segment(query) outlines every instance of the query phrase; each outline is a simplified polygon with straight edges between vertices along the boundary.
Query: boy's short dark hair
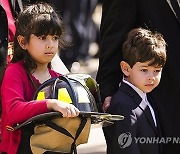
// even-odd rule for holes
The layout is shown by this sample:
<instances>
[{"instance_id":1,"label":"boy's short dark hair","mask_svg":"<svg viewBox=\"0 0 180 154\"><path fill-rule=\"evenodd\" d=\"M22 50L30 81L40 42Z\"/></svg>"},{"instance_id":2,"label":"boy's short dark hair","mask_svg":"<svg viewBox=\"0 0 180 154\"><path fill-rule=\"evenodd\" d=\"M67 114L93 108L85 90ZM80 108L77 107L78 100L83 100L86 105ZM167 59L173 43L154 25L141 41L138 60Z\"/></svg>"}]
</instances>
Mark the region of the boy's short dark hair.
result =
<instances>
[{"instance_id":1,"label":"boy's short dark hair","mask_svg":"<svg viewBox=\"0 0 180 154\"><path fill-rule=\"evenodd\" d=\"M128 34L127 38L123 45L122 49L123 55L123 60L129 64L131 68L137 62L150 62L149 65L152 66L162 67L165 65L166 59L166 43L161 34L157 32L153 32L142 28L138 28L131 30Z\"/></svg>"}]
</instances>

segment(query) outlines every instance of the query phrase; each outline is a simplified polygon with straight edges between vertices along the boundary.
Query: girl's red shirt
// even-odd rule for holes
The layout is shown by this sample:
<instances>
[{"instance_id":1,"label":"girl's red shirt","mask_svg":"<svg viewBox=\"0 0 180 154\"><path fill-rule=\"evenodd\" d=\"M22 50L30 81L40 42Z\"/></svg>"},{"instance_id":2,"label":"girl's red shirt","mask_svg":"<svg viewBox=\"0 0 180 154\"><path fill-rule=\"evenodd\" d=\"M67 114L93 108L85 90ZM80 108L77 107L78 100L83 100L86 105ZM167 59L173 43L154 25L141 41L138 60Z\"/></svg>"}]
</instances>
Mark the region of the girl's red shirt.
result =
<instances>
[{"instance_id":1,"label":"girl's red shirt","mask_svg":"<svg viewBox=\"0 0 180 154\"><path fill-rule=\"evenodd\" d=\"M13 126L19 123L21 123L36 115L43 113L48 112L47 103L46 105L46 100L39 101L33 100L32 99L36 89L35 88L32 83L24 67L24 61L14 63L10 63L7 68L4 75L1 88L2 104L1 130L1 137L2 139L0 145L0 150L9 154L13 154L17 153L18 146L20 142L21 136L21 130L17 130L13 132L9 132L6 130L6 126ZM49 68L49 72L51 76L52 77L56 77L61 75L59 74L54 71L50 69ZM39 81L32 76L32 77L37 84L38 85L40 85Z\"/></svg>"}]
</instances>

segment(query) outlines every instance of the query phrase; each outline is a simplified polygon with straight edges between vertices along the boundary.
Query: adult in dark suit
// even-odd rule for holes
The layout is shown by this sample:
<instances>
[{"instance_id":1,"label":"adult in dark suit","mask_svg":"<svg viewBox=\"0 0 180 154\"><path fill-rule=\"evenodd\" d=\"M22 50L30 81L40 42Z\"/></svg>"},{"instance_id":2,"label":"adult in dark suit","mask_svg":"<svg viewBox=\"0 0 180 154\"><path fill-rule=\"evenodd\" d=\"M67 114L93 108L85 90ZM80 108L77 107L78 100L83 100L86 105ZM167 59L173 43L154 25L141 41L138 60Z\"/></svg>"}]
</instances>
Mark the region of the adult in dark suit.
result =
<instances>
[{"instance_id":1,"label":"adult in dark suit","mask_svg":"<svg viewBox=\"0 0 180 154\"><path fill-rule=\"evenodd\" d=\"M107 96L112 96L117 90L119 86L119 83L123 76L121 71L119 69L119 63L122 59L122 55L121 51L124 38L125 34L132 29L140 26L152 30L156 30L162 34L168 45L167 48L167 62L164 68L161 81L159 85L151 94L152 98L157 102L159 112L160 120L163 130L163 134L166 138L168 136L172 137L176 136L180 136L180 123L176 121L180 118L180 105L179 101L180 89L180 71L178 71L180 67L180 18L179 14L180 10L179 5L179 0L140 0L136 1L132 0L103 0L103 11L100 34L101 35L100 50L100 54L99 67L97 75L97 80L100 86L102 101L103 103L106 98L110 98ZM180 149L180 144L173 144L169 143L164 146L163 150L163 154L179 153ZM108 107L109 101L105 101L104 106ZM176 4L172 3L176 1Z\"/></svg>"}]
</instances>

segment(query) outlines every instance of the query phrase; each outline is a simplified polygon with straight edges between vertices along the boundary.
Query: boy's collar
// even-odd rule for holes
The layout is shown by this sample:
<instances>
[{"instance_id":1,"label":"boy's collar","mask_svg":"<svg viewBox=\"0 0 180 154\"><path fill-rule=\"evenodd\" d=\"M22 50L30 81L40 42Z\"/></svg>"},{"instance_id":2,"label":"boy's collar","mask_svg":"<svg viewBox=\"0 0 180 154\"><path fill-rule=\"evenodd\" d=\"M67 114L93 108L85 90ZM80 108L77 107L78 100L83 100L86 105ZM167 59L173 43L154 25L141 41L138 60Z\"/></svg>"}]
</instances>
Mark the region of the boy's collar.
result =
<instances>
[{"instance_id":1,"label":"boy's collar","mask_svg":"<svg viewBox=\"0 0 180 154\"><path fill-rule=\"evenodd\" d=\"M145 100L147 96L146 97L146 93L145 93L141 90L135 86L131 83L129 82L128 82L124 77L122 81L127 84L135 90L139 95L142 99L143 100Z\"/></svg>"}]
</instances>

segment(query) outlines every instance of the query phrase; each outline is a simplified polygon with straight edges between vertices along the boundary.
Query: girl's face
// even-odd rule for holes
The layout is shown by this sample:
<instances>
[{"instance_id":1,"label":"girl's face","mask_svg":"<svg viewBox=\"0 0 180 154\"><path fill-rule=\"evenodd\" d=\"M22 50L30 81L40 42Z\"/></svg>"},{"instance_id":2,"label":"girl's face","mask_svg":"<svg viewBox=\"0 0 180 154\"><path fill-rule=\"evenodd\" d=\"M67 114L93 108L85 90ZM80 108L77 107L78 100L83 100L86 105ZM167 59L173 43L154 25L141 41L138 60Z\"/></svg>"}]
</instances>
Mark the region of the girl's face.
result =
<instances>
[{"instance_id":1,"label":"girl's face","mask_svg":"<svg viewBox=\"0 0 180 154\"><path fill-rule=\"evenodd\" d=\"M54 56L57 52L58 51L59 37L55 35L54 36L50 35L44 36L37 36L31 33L29 43L26 44L25 47L28 52L29 52L30 56L34 59L37 64L48 64L52 60Z\"/></svg>"},{"instance_id":2,"label":"girl's face","mask_svg":"<svg viewBox=\"0 0 180 154\"><path fill-rule=\"evenodd\" d=\"M142 62L144 63L138 62L134 64L132 68L129 67L128 69L127 78L128 81L141 90L146 93L150 92L159 84L161 76L162 70L162 68L160 67L150 66L149 67L148 62Z\"/></svg>"}]
</instances>

